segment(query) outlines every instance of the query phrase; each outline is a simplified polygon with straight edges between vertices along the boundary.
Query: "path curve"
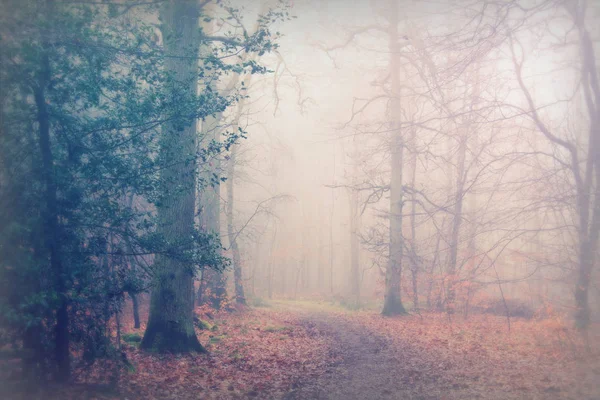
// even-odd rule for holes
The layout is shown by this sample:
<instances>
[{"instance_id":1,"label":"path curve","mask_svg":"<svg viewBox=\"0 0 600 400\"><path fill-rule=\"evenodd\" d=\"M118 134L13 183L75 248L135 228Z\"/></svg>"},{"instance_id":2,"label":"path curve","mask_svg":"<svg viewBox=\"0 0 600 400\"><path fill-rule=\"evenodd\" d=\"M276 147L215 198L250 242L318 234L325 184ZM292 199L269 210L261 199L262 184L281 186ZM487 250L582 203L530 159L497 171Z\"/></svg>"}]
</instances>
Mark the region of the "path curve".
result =
<instances>
[{"instance_id":1,"label":"path curve","mask_svg":"<svg viewBox=\"0 0 600 400\"><path fill-rule=\"evenodd\" d=\"M299 383L298 387L284 397L284 400L362 400L375 399L379 400L412 399L427 400L440 398L422 393L415 395L415 387L410 385L411 377L407 375L408 371L396 351L391 351L393 347L389 339L366 328L362 325L344 318L332 318L331 314L323 312L307 314L303 323L311 325L332 338L336 347L335 351L342 359L334 365L323 375L313 381Z\"/></svg>"}]
</instances>

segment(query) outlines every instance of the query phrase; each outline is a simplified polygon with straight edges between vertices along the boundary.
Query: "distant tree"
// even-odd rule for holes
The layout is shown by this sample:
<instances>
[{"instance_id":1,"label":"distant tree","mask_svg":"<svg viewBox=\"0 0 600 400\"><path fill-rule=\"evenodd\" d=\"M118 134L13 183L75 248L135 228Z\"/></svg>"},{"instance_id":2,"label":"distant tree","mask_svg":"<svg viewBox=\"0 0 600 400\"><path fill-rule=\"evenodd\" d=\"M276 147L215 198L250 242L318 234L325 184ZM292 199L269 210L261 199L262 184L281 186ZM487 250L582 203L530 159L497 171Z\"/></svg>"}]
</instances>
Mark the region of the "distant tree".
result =
<instances>
[{"instance_id":1,"label":"distant tree","mask_svg":"<svg viewBox=\"0 0 600 400\"><path fill-rule=\"evenodd\" d=\"M574 210L575 217L573 222L576 227L576 273L574 295L576 311L575 315L576 325L583 330L590 326L590 313L589 296L592 273L597 262L598 244L600 233L600 153L600 82L594 41L591 33L590 20L592 13L598 11L595 3L582 1L568 1L562 4L562 22L569 18L574 29L565 32L559 43L575 43L580 56L578 63L578 73L579 85L575 94L584 98L587 112L584 116L585 126L581 132L574 132L572 137L565 136L561 129L544 120L540 108L531 92L523 72L526 60L525 52L518 31L510 32L509 42L515 77L526 104L522 110L533 122L539 135L543 137L554 153L551 157L555 160L558 170L568 174L567 181L570 185L572 203L568 205ZM546 1L525 13L516 8L514 18L507 21L526 21L544 14L555 2ZM560 197L564 196L565 187L560 186ZM556 37L549 30L546 35Z\"/></svg>"},{"instance_id":2,"label":"distant tree","mask_svg":"<svg viewBox=\"0 0 600 400\"><path fill-rule=\"evenodd\" d=\"M366 101L364 105L353 111L350 122L367 108L378 100L383 99L388 101L386 120L387 128L384 134L387 145L386 149L390 155L390 181L386 188L389 192L390 196L389 210L387 214L389 218L387 249L387 265L385 269L385 287L382 314L388 316L406 314L401 297L401 282L404 253L404 237L402 233L403 220L404 186L403 182L405 138L402 131L402 106L401 95L402 83L400 78L401 66L401 51L409 38L399 31L400 21L400 8L397 0L390 0L385 3L383 17L387 22L383 24L373 24L353 29L350 34L348 39L344 44L332 46L325 49L328 53L334 50L344 47L349 44L360 34L371 31L377 31L386 36L385 41L389 54L386 80L389 85L384 94L378 95Z\"/></svg>"}]
</instances>

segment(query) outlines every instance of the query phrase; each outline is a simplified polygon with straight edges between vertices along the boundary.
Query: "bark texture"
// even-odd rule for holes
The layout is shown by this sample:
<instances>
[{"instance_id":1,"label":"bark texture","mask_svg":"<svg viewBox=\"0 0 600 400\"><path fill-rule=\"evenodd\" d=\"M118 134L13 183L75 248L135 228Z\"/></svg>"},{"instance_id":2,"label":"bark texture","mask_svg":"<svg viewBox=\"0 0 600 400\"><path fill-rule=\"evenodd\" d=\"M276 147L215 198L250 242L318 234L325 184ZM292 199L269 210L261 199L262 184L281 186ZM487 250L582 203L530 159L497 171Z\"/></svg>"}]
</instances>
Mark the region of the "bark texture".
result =
<instances>
[{"instance_id":1,"label":"bark texture","mask_svg":"<svg viewBox=\"0 0 600 400\"><path fill-rule=\"evenodd\" d=\"M67 298L60 238L61 234L61 229L59 221L59 210L57 200L57 186L54 176L54 156L52 152L50 116L45 92L48 88L52 73L48 53L48 44L43 42L44 54L42 54L37 86L34 90L34 98L37 111L38 132L38 141L42 162L42 179L45 186L44 199L45 207L43 211L44 219L44 234L45 245L49 253L50 268L52 273L53 287L58 297L57 306L55 312L56 319L54 329L54 355L57 367L55 373L56 381L65 382L70 378L69 327L69 318L67 304ZM47 2L47 12L52 13L51 2Z\"/></svg>"},{"instance_id":2,"label":"bark texture","mask_svg":"<svg viewBox=\"0 0 600 400\"><path fill-rule=\"evenodd\" d=\"M151 296L150 313L146 331L140 348L161 352L174 352L205 351L197 339L193 322L193 299L191 295L193 287L193 267L183 260L158 254L155 263L156 279ZM196 120L190 120L182 127L177 127L168 122L164 128L160 151L160 156L167 167L162 170L161 182L167 195L157 207L159 222L158 228L168 242L174 242L193 235L195 207L195 178ZM195 57L176 57L183 54L196 56L198 45L198 26L199 10L196 2L179 0L166 3L161 11L162 26L166 53L170 56L166 62L166 67L173 75L178 85L182 85L185 90L196 92L197 61Z\"/></svg>"},{"instance_id":3,"label":"bark texture","mask_svg":"<svg viewBox=\"0 0 600 400\"><path fill-rule=\"evenodd\" d=\"M401 280L403 249L402 221L403 193L403 144L400 119L401 111L401 84L399 76L400 64L400 51L401 47L398 41L398 0L390 0L390 6L389 46L390 54L390 69L392 89L392 96L390 113L391 137L390 143L391 151L390 213L389 258L388 266L386 270L384 303L382 314L387 316L405 314L406 312L401 299Z\"/></svg>"}]
</instances>

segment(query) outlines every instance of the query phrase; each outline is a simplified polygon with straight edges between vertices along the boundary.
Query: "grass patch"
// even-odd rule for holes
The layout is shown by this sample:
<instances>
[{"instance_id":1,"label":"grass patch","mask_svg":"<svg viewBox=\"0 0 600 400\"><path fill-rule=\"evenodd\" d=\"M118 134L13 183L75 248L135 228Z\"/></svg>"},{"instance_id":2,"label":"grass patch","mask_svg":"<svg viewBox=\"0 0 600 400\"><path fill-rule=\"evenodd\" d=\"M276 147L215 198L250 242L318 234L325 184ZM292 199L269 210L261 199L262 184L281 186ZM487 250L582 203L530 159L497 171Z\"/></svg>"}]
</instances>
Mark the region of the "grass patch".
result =
<instances>
[{"instance_id":1,"label":"grass patch","mask_svg":"<svg viewBox=\"0 0 600 400\"><path fill-rule=\"evenodd\" d=\"M142 340L142 336L136 333L124 333L122 336L122 340L127 343L131 344L135 344L135 343L139 344Z\"/></svg>"},{"instance_id":2,"label":"grass patch","mask_svg":"<svg viewBox=\"0 0 600 400\"><path fill-rule=\"evenodd\" d=\"M210 337L209 342L211 344L215 344L220 342L227 336L225 335L218 335L220 336L216 336Z\"/></svg>"},{"instance_id":3,"label":"grass patch","mask_svg":"<svg viewBox=\"0 0 600 400\"><path fill-rule=\"evenodd\" d=\"M259 297L255 297L250 300L250 304L252 307L263 308L269 308L272 306L270 302L264 299Z\"/></svg>"},{"instance_id":4,"label":"grass patch","mask_svg":"<svg viewBox=\"0 0 600 400\"><path fill-rule=\"evenodd\" d=\"M216 324L212 324L209 322L196 317L194 319L194 324L197 328L201 330L214 331L218 328Z\"/></svg>"},{"instance_id":5,"label":"grass patch","mask_svg":"<svg viewBox=\"0 0 600 400\"><path fill-rule=\"evenodd\" d=\"M317 312L341 312L348 313L351 311L346 308L334 302L328 301L321 301L299 300L273 300L272 303L274 307L284 310L295 309L301 310L305 310Z\"/></svg>"}]
</instances>

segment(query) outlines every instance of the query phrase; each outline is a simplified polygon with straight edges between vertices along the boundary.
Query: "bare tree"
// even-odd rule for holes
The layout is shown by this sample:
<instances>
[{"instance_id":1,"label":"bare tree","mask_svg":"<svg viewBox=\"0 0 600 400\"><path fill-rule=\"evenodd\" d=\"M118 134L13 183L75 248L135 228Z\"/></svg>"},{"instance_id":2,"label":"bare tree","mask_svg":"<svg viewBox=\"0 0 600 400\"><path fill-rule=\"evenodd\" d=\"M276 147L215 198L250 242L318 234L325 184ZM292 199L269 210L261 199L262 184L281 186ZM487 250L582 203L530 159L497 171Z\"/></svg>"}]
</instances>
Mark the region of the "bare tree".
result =
<instances>
[{"instance_id":1,"label":"bare tree","mask_svg":"<svg viewBox=\"0 0 600 400\"><path fill-rule=\"evenodd\" d=\"M530 117L539 132L557 152L561 167L566 167L569 171L575 194L574 198L577 217L578 266L575 287L576 322L578 327L584 329L588 327L590 322L589 291L591 276L595 264L600 232L600 168L597 161L600 156L600 134L598 130L600 119L600 90L594 45L586 24L586 11L588 7L585 1L568 1L563 4L576 28L577 44L581 56L580 67L580 87L586 103L589 121L589 125L585 147L581 146L576 140L565 138L547 123L540 114L540 106L535 103L534 97L526 83L523 72L525 57L522 44L516 35L511 35L509 44L516 78L520 89L526 101L526 107L523 111Z\"/></svg>"}]
</instances>

